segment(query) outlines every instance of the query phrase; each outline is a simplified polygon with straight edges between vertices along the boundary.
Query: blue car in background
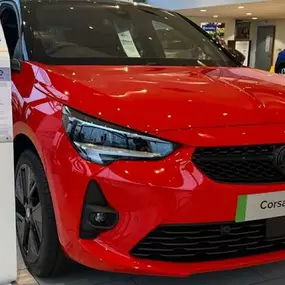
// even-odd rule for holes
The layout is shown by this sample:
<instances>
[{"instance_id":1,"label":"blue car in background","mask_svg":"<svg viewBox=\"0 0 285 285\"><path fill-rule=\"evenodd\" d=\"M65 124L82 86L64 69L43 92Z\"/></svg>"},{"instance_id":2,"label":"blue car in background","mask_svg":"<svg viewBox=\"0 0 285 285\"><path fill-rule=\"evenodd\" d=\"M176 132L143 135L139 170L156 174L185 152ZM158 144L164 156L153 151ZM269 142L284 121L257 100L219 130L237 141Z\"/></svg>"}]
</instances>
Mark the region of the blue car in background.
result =
<instances>
[{"instance_id":1,"label":"blue car in background","mask_svg":"<svg viewBox=\"0 0 285 285\"><path fill-rule=\"evenodd\" d=\"M275 73L284 74L285 74L285 50L284 50L280 52L277 59L275 66Z\"/></svg>"}]
</instances>

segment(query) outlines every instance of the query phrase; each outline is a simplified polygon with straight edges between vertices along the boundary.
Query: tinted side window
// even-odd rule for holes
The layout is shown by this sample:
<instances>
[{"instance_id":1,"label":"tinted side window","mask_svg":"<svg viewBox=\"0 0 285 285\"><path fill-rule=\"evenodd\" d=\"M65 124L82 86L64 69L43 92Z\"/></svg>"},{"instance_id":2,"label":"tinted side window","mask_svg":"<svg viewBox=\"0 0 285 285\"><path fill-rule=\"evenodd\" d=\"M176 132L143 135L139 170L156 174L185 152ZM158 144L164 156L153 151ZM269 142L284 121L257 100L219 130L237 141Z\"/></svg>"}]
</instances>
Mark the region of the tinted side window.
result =
<instances>
[{"instance_id":1,"label":"tinted side window","mask_svg":"<svg viewBox=\"0 0 285 285\"><path fill-rule=\"evenodd\" d=\"M8 8L8 7L3 9L0 16L1 22L6 40L10 56L11 57L13 57L15 49L15 48L19 39L19 33L16 13L12 8Z\"/></svg>"}]
</instances>

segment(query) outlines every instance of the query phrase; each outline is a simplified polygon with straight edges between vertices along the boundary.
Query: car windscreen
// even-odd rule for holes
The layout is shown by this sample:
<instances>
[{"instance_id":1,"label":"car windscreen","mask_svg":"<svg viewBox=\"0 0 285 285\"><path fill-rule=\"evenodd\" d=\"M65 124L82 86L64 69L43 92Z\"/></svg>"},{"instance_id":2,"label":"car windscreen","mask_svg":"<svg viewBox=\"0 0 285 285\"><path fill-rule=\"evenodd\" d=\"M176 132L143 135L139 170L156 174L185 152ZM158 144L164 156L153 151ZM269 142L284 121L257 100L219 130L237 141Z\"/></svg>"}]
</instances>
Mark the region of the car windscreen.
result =
<instances>
[{"instance_id":1,"label":"car windscreen","mask_svg":"<svg viewBox=\"0 0 285 285\"><path fill-rule=\"evenodd\" d=\"M59 2L46 4L37 4L32 12L32 21L29 21L33 35L33 58L51 64L120 64L181 65L204 66L237 66L236 62L208 37L195 26L178 14L167 11L141 6L111 3L81 2Z\"/></svg>"}]
</instances>

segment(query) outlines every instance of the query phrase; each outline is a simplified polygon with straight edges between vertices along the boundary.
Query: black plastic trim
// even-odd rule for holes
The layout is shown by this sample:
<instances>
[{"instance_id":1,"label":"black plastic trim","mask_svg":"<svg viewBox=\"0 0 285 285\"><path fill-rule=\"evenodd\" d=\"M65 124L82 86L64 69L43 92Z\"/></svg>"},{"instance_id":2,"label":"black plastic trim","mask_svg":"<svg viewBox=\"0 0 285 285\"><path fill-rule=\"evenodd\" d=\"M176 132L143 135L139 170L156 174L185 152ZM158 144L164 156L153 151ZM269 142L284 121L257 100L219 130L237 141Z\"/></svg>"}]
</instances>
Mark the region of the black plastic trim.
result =
<instances>
[{"instance_id":1,"label":"black plastic trim","mask_svg":"<svg viewBox=\"0 0 285 285\"><path fill-rule=\"evenodd\" d=\"M105 196L104 195L99 185L95 180L91 180L88 184L84 201L83 206L81 217L80 232L80 238L85 239L93 239L97 238L100 233L113 229L116 225L119 219L119 215L117 211L110 207ZM96 213L104 213L106 216L106 220L101 223L97 223L94 221L92 221L92 214Z\"/></svg>"}]
</instances>

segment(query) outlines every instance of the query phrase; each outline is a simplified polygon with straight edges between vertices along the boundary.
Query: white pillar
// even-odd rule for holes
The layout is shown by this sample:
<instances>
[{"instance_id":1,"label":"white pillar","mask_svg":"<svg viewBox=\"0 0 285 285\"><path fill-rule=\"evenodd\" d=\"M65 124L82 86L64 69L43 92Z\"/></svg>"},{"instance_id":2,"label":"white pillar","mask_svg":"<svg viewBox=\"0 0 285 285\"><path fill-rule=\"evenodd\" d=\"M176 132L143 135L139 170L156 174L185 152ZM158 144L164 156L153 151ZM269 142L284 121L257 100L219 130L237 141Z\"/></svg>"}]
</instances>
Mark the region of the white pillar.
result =
<instances>
[{"instance_id":1,"label":"white pillar","mask_svg":"<svg viewBox=\"0 0 285 285\"><path fill-rule=\"evenodd\" d=\"M12 128L11 86L10 63L9 55L2 27L0 24L0 285L9 284L17 279L17 261L16 242L15 219L15 206L14 183L13 141Z\"/></svg>"}]
</instances>

